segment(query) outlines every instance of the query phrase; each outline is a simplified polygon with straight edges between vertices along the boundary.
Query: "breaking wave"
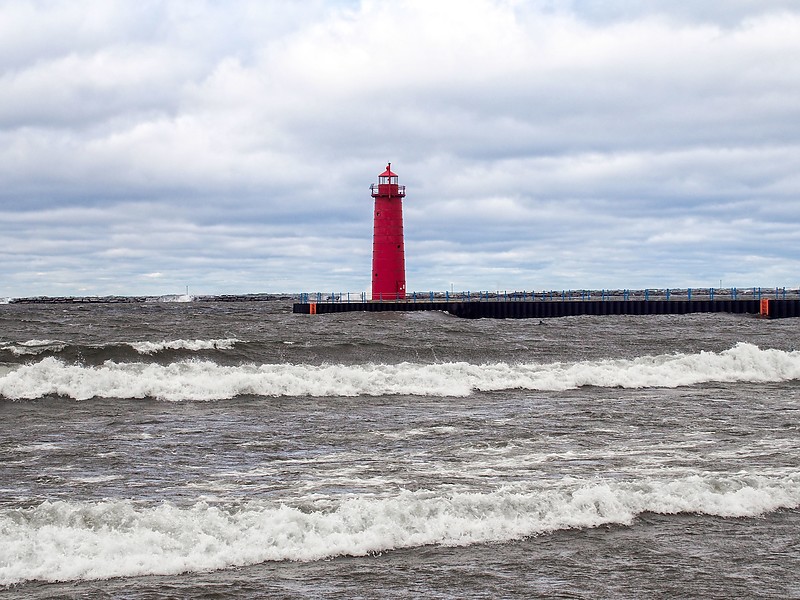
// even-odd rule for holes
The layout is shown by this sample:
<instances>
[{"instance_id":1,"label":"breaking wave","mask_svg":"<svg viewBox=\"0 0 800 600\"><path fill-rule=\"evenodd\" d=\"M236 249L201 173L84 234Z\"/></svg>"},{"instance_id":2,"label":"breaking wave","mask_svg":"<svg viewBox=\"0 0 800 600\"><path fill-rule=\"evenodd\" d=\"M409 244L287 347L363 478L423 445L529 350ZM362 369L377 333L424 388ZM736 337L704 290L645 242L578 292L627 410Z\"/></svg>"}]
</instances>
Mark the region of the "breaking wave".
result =
<instances>
[{"instance_id":1,"label":"breaking wave","mask_svg":"<svg viewBox=\"0 0 800 600\"><path fill-rule=\"evenodd\" d=\"M0 347L0 351L6 351L16 356L21 356L36 355L48 352L57 353L63 350L68 345L64 342L56 340L29 340L24 342L12 343L3 343Z\"/></svg>"},{"instance_id":2,"label":"breaking wave","mask_svg":"<svg viewBox=\"0 0 800 600\"><path fill-rule=\"evenodd\" d=\"M212 350L229 350L233 348L236 343L240 341L236 339L223 339L201 340L181 340L154 342L132 342L126 343L139 353L145 355L149 355L168 350L187 350L191 351Z\"/></svg>"},{"instance_id":3,"label":"breaking wave","mask_svg":"<svg viewBox=\"0 0 800 600\"><path fill-rule=\"evenodd\" d=\"M337 397L344 396L414 395L464 397L475 391L496 391L514 389L560 391L586 386L636 388L688 386L710 382L780 382L800 379L800 351L763 350L751 344L739 343L733 348L719 353L675 354L643 357L629 360L605 360L570 363L503 363L474 364L462 362L431 364L402 363L398 364L336 365L277 364L225 366L202 360L185 360L166 365L107 361L98 367L67 364L53 357L0 372L0 397L30 400L51 394L81 400L93 398L154 398L173 401L194 400L221 400L243 395L280 397L293 396Z\"/></svg>"},{"instance_id":4,"label":"breaking wave","mask_svg":"<svg viewBox=\"0 0 800 600\"><path fill-rule=\"evenodd\" d=\"M170 350L184 350L192 352L197 352L207 350L229 350L242 340L232 338L224 339L196 340L166 340L154 342L147 341L137 342L123 342L106 344L95 346L86 346L85 348L110 350L123 347L131 348L139 354L144 355L151 355ZM46 353L55 354L62 352L68 348L82 349L82 346L72 346L63 341L53 340L29 340L24 342L0 343L0 351L6 351L15 356L33 356Z\"/></svg>"},{"instance_id":5,"label":"breaking wave","mask_svg":"<svg viewBox=\"0 0 800 600\"><path fill-rule=\"evenodd\" d=\"M312 504L300 507L253 502L218 507L201 501L185 508L168 503L145 507L124 499L93 502L47 501L33 508L0 509L0 586L31 580L62 581L159 574L163 575L285 560L310 561L345 555L360 556L382 551L435 544L455 546L489 542L503 542L565 529L591 528L609 524L632 525L636 517L645 512L665 514L698 513L723 517L753 517L780 509L800 507L800 480L798 476L772 477L741 475L722 477L698 475L676 480L646 480L627 482L567 479L557 485L502 488L494 492L448 494L432 491L403 491L388 497L356 497L316 499Z\"/></svg>"}]
</instances>

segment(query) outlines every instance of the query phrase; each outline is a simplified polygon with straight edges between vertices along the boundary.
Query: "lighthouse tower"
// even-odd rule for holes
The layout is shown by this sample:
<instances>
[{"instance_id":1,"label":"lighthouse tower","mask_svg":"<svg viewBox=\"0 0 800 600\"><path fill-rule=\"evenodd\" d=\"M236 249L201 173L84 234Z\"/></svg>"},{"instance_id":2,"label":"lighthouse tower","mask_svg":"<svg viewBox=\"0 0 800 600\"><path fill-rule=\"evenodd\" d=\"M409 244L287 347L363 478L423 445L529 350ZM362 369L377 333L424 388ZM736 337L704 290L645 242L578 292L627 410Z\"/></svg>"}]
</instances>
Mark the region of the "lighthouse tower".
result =
<instances>
[{"instance_id":1,"label":"lighthouse tower","mask_svg":"<svg viewBox=\"0 0 800 600\"><path fill-rule=\"evenodd\" d=\"M402 200L405 196L405 186L398 185L398 176L391 171L391 163L389 163L385 171L378 176L378 183L371 184L371 195L375 199L372 272L372 300L389 300L404 299L406 290L402 204Z\"/></svg>"}]
</instances>

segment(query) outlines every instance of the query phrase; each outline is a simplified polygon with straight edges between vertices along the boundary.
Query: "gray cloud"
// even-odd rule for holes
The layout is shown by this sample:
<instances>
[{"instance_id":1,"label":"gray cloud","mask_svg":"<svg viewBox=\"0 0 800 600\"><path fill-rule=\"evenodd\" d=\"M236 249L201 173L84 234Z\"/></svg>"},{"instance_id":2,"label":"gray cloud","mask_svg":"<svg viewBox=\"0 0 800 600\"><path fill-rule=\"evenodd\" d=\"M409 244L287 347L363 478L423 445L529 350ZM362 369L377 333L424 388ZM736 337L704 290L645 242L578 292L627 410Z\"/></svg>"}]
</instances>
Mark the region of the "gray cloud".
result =
<instances>
[{"instance_id":1,"label":"gray cloud","mask_svg":"<svg viewBox=\"0 0 800 600\"><path fill-rule=\"evenodd\" d=\"M198 293L365 289L369 281L371 201L367 187L390 159L407 187L406 222L409 287L419 289L441 288L452 282L471 289L541 287L636 287L662 285L796 285L800 130L800 10L790 2L675 3L671 2L486 2L316 2L312 5L280 2L9 2L0 6L0 228L3 240L0 296L48 293L159 293L191 284Z\"/></svg>"}]
</instances>

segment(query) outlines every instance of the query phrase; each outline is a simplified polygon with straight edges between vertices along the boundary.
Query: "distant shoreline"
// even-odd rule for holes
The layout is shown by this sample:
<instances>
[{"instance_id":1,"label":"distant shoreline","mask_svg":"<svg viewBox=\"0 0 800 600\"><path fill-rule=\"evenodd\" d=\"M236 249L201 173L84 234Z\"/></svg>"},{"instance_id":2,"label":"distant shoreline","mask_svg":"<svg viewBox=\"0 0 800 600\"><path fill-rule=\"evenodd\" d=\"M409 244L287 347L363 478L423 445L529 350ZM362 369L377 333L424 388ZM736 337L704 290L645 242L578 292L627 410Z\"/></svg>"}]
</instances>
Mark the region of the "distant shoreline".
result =
<instances>
[{"instance_id":1,"label":"distant shoreline","mask_svg":"<svg viewBox=\"0 0 800 600\"><path fill-rule=\"evenodd\" d=\"M291 301L294 296L287 294L277 294L255 293L250 294L198 295L184 295L176 294L156 296L58 296L44 296L9 298L6 304L127 304L150 303L178 303L201 302L256 302L286 300Z\"/></svg>"},{"instance_id":2,"label":"distant shoreline","mask_svg":"<svg viewBox=\"0 0 800 600\"><path fill-rule=\"evenodd\" d=\"M410 302L425 301L466 302L479 301L494 302L505 301L568 302L598 300L645 300L736 300L769 298L774 299L800 299L800 288L752 286L748 287L710 288L675 288L570 290L493 292L486 291L478 292L421 292L407 293L404 300ZM209 295L179 294L148 295L56 296L0 297L0 304L100 304L177 303L206 302L251 302L282 301L306 303L310 302L344 304L371 302L395 302L395 299L371 300L364 292L354 293L285 293L258 293Z\"/></svg>"}]
</instances>

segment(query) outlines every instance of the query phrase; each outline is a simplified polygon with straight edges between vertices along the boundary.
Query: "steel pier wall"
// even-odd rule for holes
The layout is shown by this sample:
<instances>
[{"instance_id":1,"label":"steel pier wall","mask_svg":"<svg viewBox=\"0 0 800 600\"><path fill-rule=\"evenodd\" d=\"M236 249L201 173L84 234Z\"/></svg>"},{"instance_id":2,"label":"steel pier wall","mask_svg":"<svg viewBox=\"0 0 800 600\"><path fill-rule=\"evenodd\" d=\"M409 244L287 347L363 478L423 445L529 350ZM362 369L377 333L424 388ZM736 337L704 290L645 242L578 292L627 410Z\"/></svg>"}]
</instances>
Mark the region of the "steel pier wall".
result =
<instances>
[{"instance_id":1,"label":"steel pier wall","mask_svg":"<svg viewBox=\"0 0 800 600\"><path fill-rule=\"evenodd\" d=\"M730 299L700 299L696 300L596 300L574 301L440 301L429 302L413 301L384 302L294 303L293 312L300 314L326 314L348 312L429 311L445 311L462 318L548 318L587 315L668 315L698 313L760 314L770 318L800 317L800 299L769 299L768 304L768 314L763 314L763 308L760 301L755 299L734 300Z\"/></svg>"}]
</instances>

